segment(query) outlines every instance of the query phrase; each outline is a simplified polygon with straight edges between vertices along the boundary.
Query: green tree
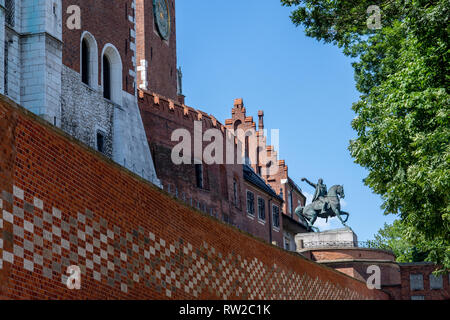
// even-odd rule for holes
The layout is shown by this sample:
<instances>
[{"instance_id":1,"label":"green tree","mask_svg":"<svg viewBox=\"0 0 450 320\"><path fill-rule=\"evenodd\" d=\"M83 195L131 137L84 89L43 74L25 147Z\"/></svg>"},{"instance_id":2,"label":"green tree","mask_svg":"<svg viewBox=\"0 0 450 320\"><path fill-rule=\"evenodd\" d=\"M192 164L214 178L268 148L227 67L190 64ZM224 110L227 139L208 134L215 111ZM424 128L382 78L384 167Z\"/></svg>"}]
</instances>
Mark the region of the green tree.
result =
<instances>
[{"instance_id":1,"label":"green tree","mask_svg":"<svg viewBox=\"0 0 450 320\"><path fill-rule=\"evenodd\" d=\"M367 242L369 247L382 249L391 251L395 254L397 262L420 262L425 260L427 253L422 252L410 242L406 240L404 232L406 230L401 220L396 220L391 224L385 223L384 227L378 231L378 233L374 235L374 240L370 240Z\"/></svg>"},{"instance_id":2,"label":"green tree","mask_svg":"<svg viewBox=\"0 0 450 320\"><path fill-rule=\"evenodd\" d=\"M450 102L448 90L449 82L449 16L450 0L350 0L346 1L332 0L281 0L283 5L295 7L291 17L293 23L304 28L307 35L342 48L345 54L355 59L353 64L357 89L361 92L360 100L352 105L356 115L351 124L358 137L350 141L349 149L356 162L370 171L364 182L382 197L384 214L399 214L404 230L402 237L422 252L427 252L426 260L442 265L445 270L450 271ZM381 10L381 29L368 28L368 7L376 4Z\"/></svg>"}]
</instances>

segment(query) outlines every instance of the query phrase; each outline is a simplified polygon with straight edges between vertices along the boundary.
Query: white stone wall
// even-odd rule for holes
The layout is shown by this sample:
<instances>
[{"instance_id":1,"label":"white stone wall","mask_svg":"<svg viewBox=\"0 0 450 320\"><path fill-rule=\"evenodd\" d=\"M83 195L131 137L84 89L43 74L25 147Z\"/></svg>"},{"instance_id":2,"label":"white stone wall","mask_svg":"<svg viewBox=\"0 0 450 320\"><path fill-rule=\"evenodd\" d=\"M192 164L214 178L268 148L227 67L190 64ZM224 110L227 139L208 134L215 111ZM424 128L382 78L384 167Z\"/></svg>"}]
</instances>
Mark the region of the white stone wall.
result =
<instances>
[{"instance_id":1,"label":"white stone wall","mask_svg":"<svg viewBox=\"0 0 450 320\"><path fill-rule=\"evenodd\" d=\"M123 107L114 109L114 128L113 159L117 162L131 171L150 181L161 188L161 182L158 180L154 166L139 109L136 96L123 92Z\"/></svg>"},{"instance_id":2,"label":"white stone wall","mask_svg":"<svg viewBox=\"0 0 450 320\"><path fill-rule=\"evenodd\" d=\"M55 125L60 126L61 112L61 88L62 66L62 43L51 37L47 36L45 40L45 67L46 71L45 76L46 89L45 104L46 109L44 113L47 120Z\"/></svg>"},{"instance_id":3,"label":"white stone wall","mask_svg":"<svg viewBox=\"0 0 450 320\"><path fill-rule=\"evenodd\" d=\"M105 145L104 154L112 159L113 145L113 118L115 105L103 98L102 90L95 90L82 82L80 74L68 67L63 66L62 71L62 90L61 101L62 119L61 128L68 133L92 148L97 149L96 138L97 130L100 129L105 133L104 147Z\"/></svg>"},{"instance_id":4,"label":"white stone wall","mask_svg":"<svg viewBox=\"0 0 450 320\"><path fill-rule=\"evenodd\" d=\"M22 78L21 85L21 99L20 103L31 111L39 115L51 123L60 126L61 114L61 106L60 102L61 92L62 54L62 7L61 0L21 0L21 16L20 31L24 34L21 38L21 57L22 67L21 74Z\"/></svg>"},{"instance_id":5,"label":"white stone wall","mask_svg":"<svg viewBox=\"0 0 450 320\"><path fill-rule=\"evenodd\" d=\"M21 102L20 95L20 74L21 76L20 63L21 62L20 55L19 36L15 31L8 27L5 27L5 57L7 60L7 66L5 72L5 77L7 77L7 86L5 90L8 96L15 101L19 103Z\"/></svg>"}]
</instances>

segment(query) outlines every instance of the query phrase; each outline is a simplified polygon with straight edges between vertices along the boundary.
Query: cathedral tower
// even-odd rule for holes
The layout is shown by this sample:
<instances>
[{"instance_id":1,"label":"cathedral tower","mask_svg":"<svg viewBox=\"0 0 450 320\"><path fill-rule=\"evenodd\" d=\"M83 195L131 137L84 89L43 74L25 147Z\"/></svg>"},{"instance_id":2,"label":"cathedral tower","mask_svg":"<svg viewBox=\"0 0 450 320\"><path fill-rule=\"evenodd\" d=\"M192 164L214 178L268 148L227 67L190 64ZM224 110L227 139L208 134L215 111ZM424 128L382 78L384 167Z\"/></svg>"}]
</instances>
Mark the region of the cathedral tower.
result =
<instances>
[{"instance_id":1,"label":"cathedral tower","mask_svg":"<svg viewBox=\"0 0 450 320\"><path fill-rule=\"evenodd\" d=\"M137 80L138 88L150 91L174 100L178 100L177 89L177 72L176 39L175 6L175 0L136 0L136 19L137 61L138 69Z\"/></svg>"}]
</instances>

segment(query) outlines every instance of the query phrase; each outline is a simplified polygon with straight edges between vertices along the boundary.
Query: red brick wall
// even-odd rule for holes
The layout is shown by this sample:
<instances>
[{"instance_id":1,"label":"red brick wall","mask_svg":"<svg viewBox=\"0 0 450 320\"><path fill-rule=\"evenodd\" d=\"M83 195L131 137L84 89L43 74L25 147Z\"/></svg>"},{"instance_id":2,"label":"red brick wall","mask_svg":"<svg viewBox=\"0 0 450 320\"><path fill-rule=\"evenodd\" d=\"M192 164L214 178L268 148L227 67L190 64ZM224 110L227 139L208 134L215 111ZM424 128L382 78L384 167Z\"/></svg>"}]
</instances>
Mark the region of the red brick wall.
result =
<instances>
[{"instance_id":1,"label":"red brick wall","mask_svg":"<svg viewBox=\"0 0 450 320\"><path fill-rule=\"evenodd\" d=\"M417 264L400 265L401 279L401 295L402 299L406 300L410 300L412 296L424 296L425 300L446 300L450 299L450 292L449 275L447 274L442 275L443 287L442 289L431 289L430 284L430 276L436 268L434 265L430 264L417 263ZM410 274L423 274L423 290L411 290L410 281Z\"/></svg>"},{"instance_id":2,"label":"red brick wall","mask_svg":"<svg viewBox=\"0 0 450 320\"><path fill-rule=\"evenodd\" d=\"M264 192L247 182L244 183L245 219L247 220L248 232L270 243L275 241L279 247L283 247L283 229L281 213L282 205L281 201L269 196ZM254 194L254 216L247 214L247 190ZM279 219L280 223L280 228L273 228L272 207L274 205L278 206L280 210L280 215ZM258 197L264 198L265 204L265 220L261 222L258 218ZM270 207L269 204L269 199L270 201Z\"/></svg>"},{"instance_id":3,"label":"red brick wall","mask_svg":"<svg viewBox=\"0 0 450 320\"><path fill-rule=\"evenodd\" d=\"M123 89L129 93L134 95L134 88L133 86L134 78L130 76L129 70L135 70L132 59L136 53L130 49L130 42L135 42L135 39L131 37L130 30L134 28L134 24L129 20L129 16L133 16L131 4L131 0L122 1L100 0L93 1L89 0L63 0L63 60L63 64L80 73L80 56L81 36L84 31L90 32L95 38L98 48L98 73L99 77L98 84L101 85L102 81L102 52L105 45L109 43L115 46L121 55L122 65ZM78 5L81 9L81 30L69 30L65 22L70 16L67 12L67 8L72 5Z\"/></svg>"},{"instance_id":4,"label":"red brick wall","mask_svg":"<svg viewBox=\"0 0 450 320\"><path fill-rule=\"evenodd\" d=\"M212 209L219 219L230 221L244 230L248 230L243 218L245 207L242 184L243 178L242 165L224 165L217 164L209 165L203 164L204 180L204 189L197 188L196 181L195 169L193 164L187 164L175 165L171 159L172 148L177 145L178 141L171 142L171 135L177 129L187 129L192 138L191 145L194 146L194 121L200 120L202 124L202 134L207 130L213 128L220 129L220 123L216 120L215 127L211 118L205 114L188 107L183 107L162 97L158 98L155 104L155 95L140 91L139 105L142 119L158 177L161 181L165 190L173 194L178 194L179 198L190 204L191 200L194 207L199 203L202 210L206 205L206 212L210 214ZM238 204L236 207L231 200L233 196L233 181L235 177L239 183ZM203 148L210 143L204 142ZM191 161L195 158L192 152Z\"/></svg>"},{"instance_id":5,"label":"red brick wall","mask_svg":"<svg viewBox=\"0 0 450 320\"><path fill-rule=\"evenodd\" d=\"M2 194L1 251L2 263L0 269L0 297L30 299L155 299L280 298L300 298L348 299L352 298L385 299L386 293L368 290L364 283L290 253L268 245L183 205L160 190L72 139L68 136L0 97L0 110L7 115L0 118L0 167ZM83 272L81 290L69 290L65 285L64 273L68 265L78 265Z\"/></svg>"}]
</instances>

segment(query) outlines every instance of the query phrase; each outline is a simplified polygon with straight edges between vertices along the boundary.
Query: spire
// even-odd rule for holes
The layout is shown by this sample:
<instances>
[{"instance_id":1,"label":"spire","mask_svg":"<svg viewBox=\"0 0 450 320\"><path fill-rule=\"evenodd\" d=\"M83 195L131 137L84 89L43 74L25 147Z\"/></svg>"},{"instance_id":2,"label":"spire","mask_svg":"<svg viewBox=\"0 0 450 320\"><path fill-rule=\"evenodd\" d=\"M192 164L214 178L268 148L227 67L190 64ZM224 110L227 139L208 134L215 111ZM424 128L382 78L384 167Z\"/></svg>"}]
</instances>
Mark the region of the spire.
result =
<instances>
[{"instance_id":1,"label":"spire","mask_svg":"<svg viewBox=\"0 0 450 320\"><path fill-rule=\"evenodd\" d=\"M258 126L259 130L263 130L264 128L264 124L263 120L264 116L264 111L260 110L258 112L259 123Z\"/></svg>"}]
</instances>

